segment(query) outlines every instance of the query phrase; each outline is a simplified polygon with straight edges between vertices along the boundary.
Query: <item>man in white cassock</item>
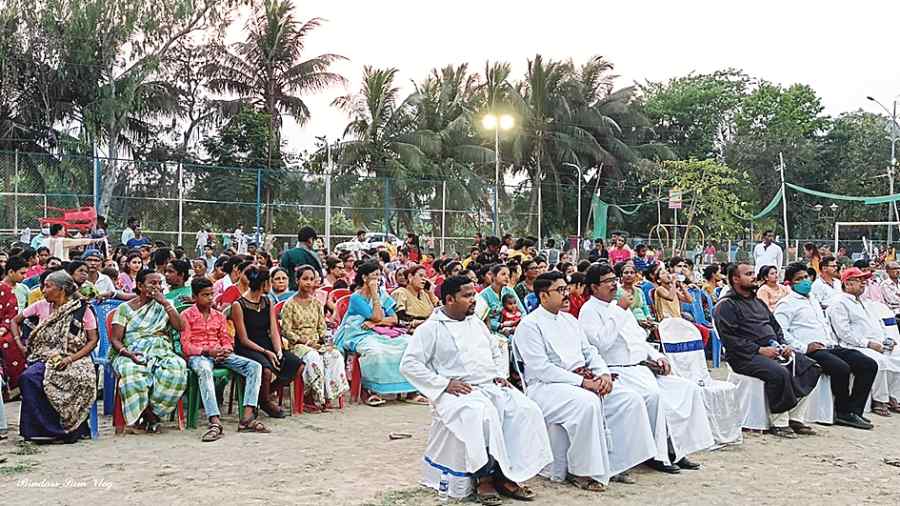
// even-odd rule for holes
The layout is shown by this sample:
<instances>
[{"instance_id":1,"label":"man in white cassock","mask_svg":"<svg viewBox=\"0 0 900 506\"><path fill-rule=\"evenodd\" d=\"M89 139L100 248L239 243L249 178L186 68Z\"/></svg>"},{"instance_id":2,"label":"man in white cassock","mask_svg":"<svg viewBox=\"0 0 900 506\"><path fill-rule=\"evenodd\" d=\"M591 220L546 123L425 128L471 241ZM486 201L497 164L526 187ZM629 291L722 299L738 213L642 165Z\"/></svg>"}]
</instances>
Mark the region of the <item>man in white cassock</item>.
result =
<instances>
[{"instance_id":1,"label":"man in white cassock","mask_svg":"<svg viewBox=\"0 0 900 506\"><path fill-rule=\"evenodd\" d=\"M618 373L617 387L621 385L642 395L648 411L656 445L656 457L647 462L651 468L676 475L682 469L699 469L699 465L688 460L687 455L713 446L714 442L700 387L691 381L671 375L671 368L665 357L646 342L646 333L628 308L632 302L629 293L615 303L614 298L617 288L617 278L608 265L596 264L587 270L585 282L592 296L581 308L579 322L590 343L596 347L612 372Z\"/></svg>"},{"instance_id":2,"label":"man in white cassock","mask_svg":"<svg viewBox=\"0 0 900 506\"><path fill-rule=\"evenodd\" d=\"M536 404L510 385L501 373L505 368L503 356L486 326L474 314L476 292L471 281L462 275L447 278L441 288L444 306L437 309L426 322L419 326L410 340L400 365L401 372L420 393L428 397L433 406L433 422L425 452L423 484L437 489L442 476L448 479L450 497L462 498L470 494L474 478L476 499L484 505L501 504L499 494L523 500L532 500L535 492L519 484L538 474L553 459L542 412Z\"/></svg>"},{"instance_id":3,"label":"man in white cassock","mask_svg":"<svg viewBox=\"0 0 900 506\"><path fill-rule=\"evenodd\" d=\"M552 480L566 479L579 488L591 491L603 491L609 480L633 483L633 479L626 474L627 470L656 456L656 447L646 407L640 394L617 385L613 380L607 366L572 315L564 311L568 305L568 290L564 273L553 271L540 275L534 282L534 291L541 305L521 321L513 338L516 356L524 365L523 375L527 395L541 407L552 440L554 463L549 474ZM557 438L556 426L564 429L560 442Z\"/></svg>"}]
</instances>

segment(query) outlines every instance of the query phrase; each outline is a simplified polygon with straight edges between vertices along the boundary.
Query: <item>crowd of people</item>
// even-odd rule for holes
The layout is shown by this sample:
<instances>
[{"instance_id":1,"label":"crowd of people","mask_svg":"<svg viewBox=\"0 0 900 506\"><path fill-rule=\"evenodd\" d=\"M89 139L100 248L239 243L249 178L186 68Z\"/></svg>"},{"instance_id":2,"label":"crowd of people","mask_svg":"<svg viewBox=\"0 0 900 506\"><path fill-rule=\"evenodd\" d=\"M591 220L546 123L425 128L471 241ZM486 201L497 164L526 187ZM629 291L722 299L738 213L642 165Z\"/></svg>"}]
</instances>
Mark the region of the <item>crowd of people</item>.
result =
<instances>
[{"instance_id":1,"label":"crowd of people","mask_svg":"<svg viewBox=\"0 0 900 506\"><path fill-rule=\"evenodd\" d=\"M99 385L91 354L108 329L109 365L116 375L124 420L130 433L158 433L185 393L189 375L195 375L207 424L200 438L208 443L224 437L215 370L227 369L242 395L237 432L271 432L260 416L285 417L275 394L302 378L305 411L316 413L336 408L351 389L347 365L359 361L361 400L372 408L396 401L431 406L433 422L425 451L423 483L460 498L472 494L484 505L501 504L501 495L529 501L535 493L522 483L538 474L591 491L604 491L611 482L634 483L629 470L641 464L670 475L702 467L688 456L714 446L737 442L720 437L721 412L706 407L703 383L676 374L670 353L697 350L712 358L723 342L725 358L734 373L763 381L772 435L790 439L816 434L806 419L807 400L823 374L831 378L835 424L866 430L875 426L867 416L900 413L900 354L892 353L900 305L900 264L862 259L846 267L811 244L804 262L783 265L783 254L768 230L754 250L755 262L695 265L692 258L663 258L643 243L631 248L623 236L612 237L608 250L600 240L582 261L577 250L561 251L550 241L538 251L536 238L479 237L465 254L427 255L413 233L400 246L385 242L372 249L361 231L354 249L325 252L315 230L306 226L299 230L296 246L274 256L241 236L238 249L218 250L209 238L192 253L141 236L138 220L131 220L120 245L111 246L107 236L74 239L55 224L41 244L17 244L0 254L0 336L4 398L20 398L19 435L27 441L72 443L89 435L87 419ZM697 338L676 349L665 346L665 324L682 320ZM120 300L109 322L99 321L91 302ZM0 404L0 440L8 437L4 408Z\"/></svg>"}]
</instances>

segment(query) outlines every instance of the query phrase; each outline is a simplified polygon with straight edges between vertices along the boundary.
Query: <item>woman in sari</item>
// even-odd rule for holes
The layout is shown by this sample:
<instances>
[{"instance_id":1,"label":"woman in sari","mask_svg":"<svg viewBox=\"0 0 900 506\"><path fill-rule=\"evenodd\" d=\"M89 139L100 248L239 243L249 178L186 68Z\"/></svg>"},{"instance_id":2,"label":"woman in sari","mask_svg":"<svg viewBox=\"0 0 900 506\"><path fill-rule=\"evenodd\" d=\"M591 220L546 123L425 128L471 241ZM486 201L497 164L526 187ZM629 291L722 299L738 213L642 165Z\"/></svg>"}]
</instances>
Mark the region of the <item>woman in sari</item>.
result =
<instances>
[{"instance_id":1,"label":"woman in sari","mask_svg":"<svg viewBox=\"0 0 900 506\"><path fill-rule=\"evenodd\" d=\"M426 289L426 269L420 265L415 265L401 273L407 278L407 285L396 289L391 295L395 302L395 310L399 320L412 331L430 317L439 302L437 297L430 291Z\"/></svg>"},{"instance_id":2,"label":"woman in sari","mask_svg":"<svg viewBox=\"0 0 900 506\"><path fill-rule=\"evenodd\" d=\"M162 287L163 275L145 268L137 274L135 291L139 296L118 307L113 318L110 339L113 355L112 366L118 377L125 421L134 430L143 430L149 433L160 433L160 420L168 416L173 412L187 385L187 368L184 360L175 353L170 331L173 327L177 331L183 330L183 322L172 303L164 298Z\"/></svg>"},{"instance_id":3,"label":"woman in sari","mask_svg":"<svg viewBox=\"0 0 900 506\"><path fill-rule=\"evenodd\" d=\"M395 303L379 285L381 270L377 261L369 261L358 265L354 285L355 293L350 297L348 309L335 335L334 342L336 347L344 352L359 353L363 388L371 394L365 399L368 406L379 406L385 404L382 395L399 394L411 394L410 402L423 404L428 402L416 394L416 390L400 372L399 366L410 336L403 330L397 327L398 320L395 310Z\"/></svg>"},{"instance_id":4,"label":"woman in sari","mask_svg":"<svg viewBox=\"0 0 900 506\"><path fill-rule=\"evenodd\" d=\"M314 296L320 275L308 264L297 269L299 291L285 303L281 312L281 335L285 348L300 358L304 364L303 377L305 398L310 402L314 411L323 411L335 403L349 389L343 356L328 340L323 305Z\"/></svg>"},{"instance_id":5,"label":"woman in sari","mask_svg":"<svg viewBox=\"0 0 900 506\"><path fill-rule=\"evenodd\" d=\"M89 355L98 342L96 317L87 302L75 296L76 288L71 276L63 270L52 272L45 280L43 291L47 304L38 316L40 322L30 334L25 351L28 366L19 381L21 399L20 433L25 440L39 442L59 441L73 443L90 434L86 422L92 404L96 398L96 377L94 367ZM13 322L13 334L20 346L18 319Z\"/></svg>"},{"instance_id":6,"label":"woman in sari","mask_svg":"<svg viewBox=\"0 0 900 506\"><path fill-rule=\"evenodd\" d=\"M269 296L273 304L274 305L290 299L296 292L289 290L289 278L286 270L280 267L271 270L271 289L269 292Z\"/></svg>"},{"instance_id":7,"label":"woman in sari","mask_svg":"<svg viewBox=\"0 0 900 506\"><path fill-rule=\"evenodd\" d=\"M498 346L507 358L504 363L508 365L508 345L509 337L516 328L510 327L504 330L502 323L503 298L507 295L514 297L519 311L522 315L527 314L524 306L513 288L509 287L510 268L503 264L497 264L492 269L493 278L491 285L478 294L476 301L475 314L485 322L497 340ZM507 377L509 370L505 369Z\"/></svg>"}]
</instances>

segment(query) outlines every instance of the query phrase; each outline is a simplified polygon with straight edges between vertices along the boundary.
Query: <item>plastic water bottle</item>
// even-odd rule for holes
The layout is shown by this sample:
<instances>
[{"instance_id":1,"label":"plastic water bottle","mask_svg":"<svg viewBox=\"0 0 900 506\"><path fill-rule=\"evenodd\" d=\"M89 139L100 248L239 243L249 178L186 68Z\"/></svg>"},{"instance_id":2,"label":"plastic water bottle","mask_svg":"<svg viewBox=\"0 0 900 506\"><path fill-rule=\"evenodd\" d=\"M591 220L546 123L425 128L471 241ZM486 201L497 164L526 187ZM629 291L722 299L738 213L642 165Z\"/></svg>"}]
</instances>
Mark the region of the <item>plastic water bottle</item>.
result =
<instances>
[{"instance_id":1,"label":"plastic water bottle","mask_svg":"<svg viewBox=\"0 0 900 506\"><path fill-rule=\"evenodd\" d=\"M438 493L439 502L443 503L447 503L449 499L449 475L446 471L442 471L439 487L439 495Z\"/></svg>"}]
</instances>

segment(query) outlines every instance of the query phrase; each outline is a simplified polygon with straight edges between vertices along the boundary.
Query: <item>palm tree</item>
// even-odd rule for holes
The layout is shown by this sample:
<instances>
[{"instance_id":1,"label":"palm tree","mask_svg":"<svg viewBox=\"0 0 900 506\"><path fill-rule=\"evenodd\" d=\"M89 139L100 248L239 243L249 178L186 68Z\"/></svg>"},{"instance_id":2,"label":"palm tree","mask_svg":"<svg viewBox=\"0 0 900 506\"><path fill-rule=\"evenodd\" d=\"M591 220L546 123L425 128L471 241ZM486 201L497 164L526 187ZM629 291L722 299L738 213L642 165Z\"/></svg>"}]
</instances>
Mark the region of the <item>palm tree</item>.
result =
<instances>
[{"instance_id":1,"label":"palm tree","mask_svg":"<svg viewBox=\"0 0 900 506\"><path fill-rule=\"evenodd\" d=\"M280 132L284 115L292 116L301 127L309 121L311 113L303 97L308 94L322 91L334 85L342 85L346 82L342 76L329 70L332 64L347 59L342 56L328 53L305 59L303 54L307 35L321 25L323 19L313 18L302 24L294 17L292 0L265 0L246 24L247 40L232 44L231 51L221 50L221 57L206 70L214 77L209 81L209 88L214 92L231 95L237 98L217 101L224 114L236 114L245 103L270 116L270 143L274 146L281 146ZM270 181L265 187L267 203L271 202L273 186ZM268 170L273 168L273 147L269 147ZM267 205L266 228L271 226L271 208Z\"/></svg>"},{"instance_id":2,"label":"palm tree","mask_svg":"<svg viewBox=\"0 0 900 506\"><path fill-rule=\"evenodd\" d=\"M432 132L417 130L415 123L415 108L421 97L416 92L401 100L399 91L394 82L398 70L394 68L382 69L364 66L362 86L359 93L346 95L335 99L334 104L349 114L351 119L344 131L345 141L341 143L340 158L343 166L383 180L384 227L391 229L391 215L388 211L393 200L400 208L406 208L398 199L402 193L404 182L411 177L420 177L428 159L426 152L435 153L438 149L438 140ZM395 189L398 197L390 197Z\"/></svg>"}]
</instances>

